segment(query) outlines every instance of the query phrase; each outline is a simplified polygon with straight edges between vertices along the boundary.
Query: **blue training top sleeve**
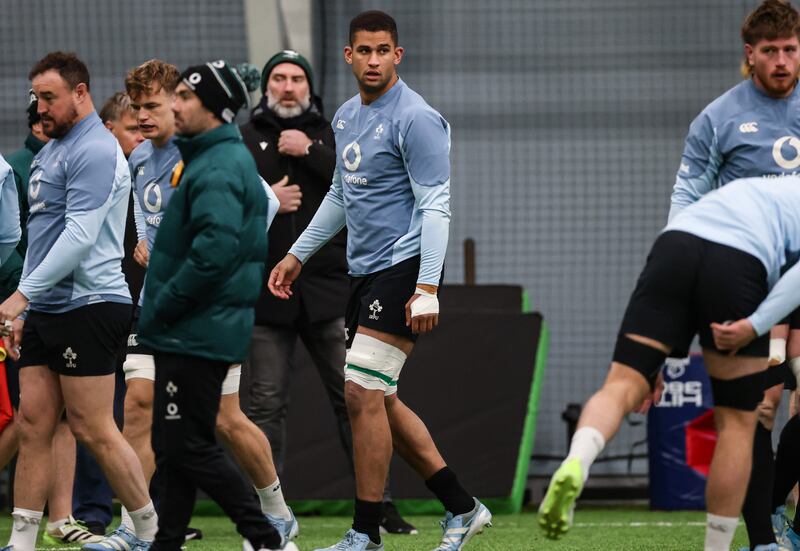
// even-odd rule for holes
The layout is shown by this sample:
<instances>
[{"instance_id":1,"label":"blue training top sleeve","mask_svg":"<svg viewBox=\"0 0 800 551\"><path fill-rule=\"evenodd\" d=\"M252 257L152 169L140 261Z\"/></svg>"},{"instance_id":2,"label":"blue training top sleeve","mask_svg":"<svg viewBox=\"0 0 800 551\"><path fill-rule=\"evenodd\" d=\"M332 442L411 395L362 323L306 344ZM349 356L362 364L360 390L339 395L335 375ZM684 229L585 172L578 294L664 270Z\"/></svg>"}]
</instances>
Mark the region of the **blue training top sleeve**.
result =
<instances>
[{"instance_id":1,"label":"blue training top sleeve","mask_svg":"<svg viewBox=\"0 0 800 551\"><path fill-rule=\"evenodd\" d=\"M798 290L800 286L800 261L783 274L767 296L754 313L747 318L759 336L765 334L800 305L800 294Z\"/></svg>"},{"instance_id":2,"label":"blue training top sleeve","mask_svg":"<svg viewBox=\"0 0 800 551\"><path fill-rule=\"evenodd\" d=\"M439 286L448 242L450 217L450 128L446 121L436 112L431 109L425 109L416 113L400 136L400 144L403 157L416 201L415 206L422 215L420 243L420 268L417 283Z\"/></svg>"},{"instance_id":3,"label":"blue training top sleeve","mask_svg":"<svg viewBox=\"0 0 800 551\"><path fill-rule=\"evenodd\" d=\"M346 220L342 185L338 165L334 172L332 185L310 223L293 245L288 252L304 263L345 226Z\"/></svg>"},{"instance_id":4,"label":"blue training top sleeve","mask_svg":"<svg viewBox=\"0 0 800 551\"><path fill-rule=\"evenodd\" d=\"M718 147L717 133L707 113L703 112L691 123L673 190L668 220L671 220L685 207L697 201L704 195L718 187L718 175L723 159Z\"/></svg>"},{"instance_id":5,"label":"blue training top sleeve","mask_svg":"<svg viewBox=\"0 0 800 551\"><path fill-rule=\"evenodd\" d=\"M139 200L138 195L135 191L132 195L133 206L135 226L137 235L137 241L147 240L146 227L146 222Z\"/></svg>"},{"instance_id":6,"label":"blue training top sleeve","mask_svg":"<svg viewBox=\"0 0 800 551\"><path fill-rule=\"evenodd\" d=\"M262 178L260 178L266 194L268 202L267 225L267 233L276 216L280 205L278 197L267 182Z\"/></svg>"},{"instance_id":7,"label":"blue training top sleeve","mask_svg":"<svg viewBox=\"0 0 800 551\"><path fill-rule=\"evenodd\" d=\"M0 155L0 266L11 255L20 239L21 234L19 204L15 179L12 169Z\"/></svg>"},{"instance_id":8,"label":"blue training top sleeve","mask_svg":"<svg viewBox=\"0 0 800 551\"><path fill-rule=\"evenodd\" d=\"M30 301L53 287L72 272L88 254L97 240L101 229L112 206L114 185L116 181L116 150L110 155L98 155L91 149L94 144L88 143L88 147L78 149L67 164L69 168L66 177L66 200L65 227L43 260L19 285L19 289Z\"/></svg>"}]
</instances>

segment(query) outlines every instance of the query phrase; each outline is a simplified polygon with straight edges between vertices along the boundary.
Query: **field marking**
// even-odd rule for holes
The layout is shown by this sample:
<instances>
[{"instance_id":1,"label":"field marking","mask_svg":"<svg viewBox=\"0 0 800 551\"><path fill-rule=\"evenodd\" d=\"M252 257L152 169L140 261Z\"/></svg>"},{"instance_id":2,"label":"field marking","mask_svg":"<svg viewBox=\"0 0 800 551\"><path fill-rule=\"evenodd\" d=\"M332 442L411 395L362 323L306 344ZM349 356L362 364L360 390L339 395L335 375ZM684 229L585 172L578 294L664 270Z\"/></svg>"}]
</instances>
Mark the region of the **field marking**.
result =
<instances>
[{"instance_id":1,"label":"field marking","mask_svg":"<svg viewBox=\"0 0 800 551\"><path fill-rule=\"evenodd\" d=\"M575 527L587 528L604 527L614 528L629 527L663 527L667 528L680 527L702 527L706 526L706 522L698 521L690 521L676 522L664 521L642 522L589 522L585 523L577 522L572 525ZM740 520L739 524L743 524Z\"/></svg>"}]
</instances>

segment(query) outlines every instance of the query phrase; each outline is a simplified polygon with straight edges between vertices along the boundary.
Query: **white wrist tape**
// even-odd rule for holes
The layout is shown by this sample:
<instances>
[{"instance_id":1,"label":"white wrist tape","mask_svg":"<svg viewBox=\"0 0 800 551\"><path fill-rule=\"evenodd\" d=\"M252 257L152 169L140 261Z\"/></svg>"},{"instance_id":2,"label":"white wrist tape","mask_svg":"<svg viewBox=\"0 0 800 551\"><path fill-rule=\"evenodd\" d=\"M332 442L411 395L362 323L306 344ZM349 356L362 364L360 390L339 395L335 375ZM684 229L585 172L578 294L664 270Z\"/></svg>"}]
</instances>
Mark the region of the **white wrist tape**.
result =
<instances>
[{"instance_id":1,"label":"white wrist tape","mask_svg":"<svg viewBox=\"0 0 800 551\"><path fill-rule=\"evenodd\" d=\"M770 339L769 354L769 364L770 366L782 364L786 358L786 340L781 338Z\"/></svg>"},{"instance_id":2,"label":"white wrist tape","mask_svg":"<svg viewBox=\"0 0 800 551\"><path fill-rule=\"evenodd\" d=\"M420 296L411 304L411 318L422 315L435 314L439 314L439 304L438 297L434 294L417 287L414 293Z\"/></svg>"},{"instance_id":3,"label":"white wrist tape","mask_svg":"<svg viewBox=\"0 0 800 551\"><path fill-rule=\"evenodd\" d=\"M800 382L800 357L789 360L789 366L797 381Z\"/></svg>"}]
</instances>

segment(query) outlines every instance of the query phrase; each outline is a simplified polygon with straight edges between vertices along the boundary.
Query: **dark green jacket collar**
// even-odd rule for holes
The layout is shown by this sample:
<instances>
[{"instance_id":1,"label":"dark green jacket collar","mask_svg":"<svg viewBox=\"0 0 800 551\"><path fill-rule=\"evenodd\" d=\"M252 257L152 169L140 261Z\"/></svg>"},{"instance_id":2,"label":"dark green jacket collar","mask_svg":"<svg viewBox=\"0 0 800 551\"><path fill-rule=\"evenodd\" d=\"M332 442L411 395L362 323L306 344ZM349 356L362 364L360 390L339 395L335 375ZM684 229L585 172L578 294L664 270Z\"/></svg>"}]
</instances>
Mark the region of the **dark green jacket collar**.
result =
<instances>
[{"instance_id":1,"label":"dark green jacket collar","mask_svg":"<svg viewBox=\"0 0 800 551\"><path fill-rule=\"evenodd\" d=\"M38 139L30 132L24 143L25 147L31 151L35 155L44 147L45 143Z\"/></svg>"},{"instance_id":2,"label":"dark green jacket collar","mask_svg":"<svg viewBox=\"0 0 800 551\"><path fill-rule=\"evenodd\" d=\"M188 164L195 158L214 145L224 141L236 141L240 142L242 139L238 127L234 124L225 123L216 128L191 137L180 137L176 138L175 142L181 154L183 162Z\"/></svg>"}]
</instances>

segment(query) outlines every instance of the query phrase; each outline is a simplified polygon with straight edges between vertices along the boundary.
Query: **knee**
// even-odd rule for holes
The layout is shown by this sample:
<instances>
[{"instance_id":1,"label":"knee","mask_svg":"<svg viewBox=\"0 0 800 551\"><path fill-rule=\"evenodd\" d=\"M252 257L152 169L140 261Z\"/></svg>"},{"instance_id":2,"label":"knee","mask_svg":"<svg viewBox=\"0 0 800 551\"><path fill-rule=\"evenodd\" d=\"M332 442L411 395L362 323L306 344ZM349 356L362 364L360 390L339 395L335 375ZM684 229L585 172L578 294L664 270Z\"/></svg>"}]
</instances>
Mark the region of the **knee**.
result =
<instances>
[{"instance_id":1,"label":"knee","mask_svg":"<svg viewBox=\"0 0 800 551\"><path fill-rule=\"evenodd\" d=\"M152 394L148 395L147 394L133 391L126 394L124 405L124 432L127 434L138 434L144 432L149 432L152 422L152 415L153 401Z\"/></svg>"},{"instance_id":2,"label":"knee","mask_svg":"<svg viewBox=\"0 0 800 551\"><path fill-rule=\"evenodd\" d=\"M231 441L236 433L243 429L244 414L240 411L238 413L221 409L216 420L216 430L221 437L227 442Z\"/></svg>"},{"instance_id":3,"label":"knee","mask_svg":"<svg viewBox=\"0 0 800 551\"><path fill-rule=\"evenodd\" d=\"M345 400L350 417L355 417L363 415L370 415L376 412L383 407L383 393L378 391L366 389L351 381L345 382Z\"/></svg>"},{"instance_id":4,"label":"knee","mask_svg":"<svg viewBox=\"0 0 800 551\"><path fill-rule=\"evenodd\" d=\"M40 440L45 440L49 441L54 435L57 423L58 414L53 411L44 411L22 406L18 411L11 424L7 429L15 430L18 438L20 442L28 442Z\"/></svg>"}]
</instances>

